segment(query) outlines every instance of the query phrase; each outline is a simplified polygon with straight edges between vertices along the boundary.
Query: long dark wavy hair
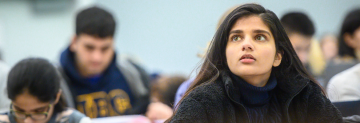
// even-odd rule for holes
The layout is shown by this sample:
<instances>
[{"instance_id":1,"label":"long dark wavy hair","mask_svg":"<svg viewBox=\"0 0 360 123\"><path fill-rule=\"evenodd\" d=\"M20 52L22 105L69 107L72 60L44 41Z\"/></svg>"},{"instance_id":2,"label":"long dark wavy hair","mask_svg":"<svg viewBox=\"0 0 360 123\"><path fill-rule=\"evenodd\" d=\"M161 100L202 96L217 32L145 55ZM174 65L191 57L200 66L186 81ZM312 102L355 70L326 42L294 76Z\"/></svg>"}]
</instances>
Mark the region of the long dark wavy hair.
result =
<instances>
[{"instance_id":1,"label":"long dark wavy hair","mask_svg":"<svg viewBox=\"0 0 360 123\"><path fill-rule=\"evenodd\" d=\"M269 27L273 35L275 40L276 52L282 54L282 59L281 64L277 67L272 67L272 73L275 73L276 78L288 77L289 73L300 75L305 78L306 78L319 85L313 77L308 73L296 54L288 37L277 16L271 11L266 9L260 5L256 4L243 4L234 10L227 16L218 29L210 45L200 69L200 70L190 88L188 89L178 105L179 105L184 98L193 90L197 87L204 84L215 81L219 76L221 71L230 71L228 67L225 53L226 47L228 41L229 33L234 23L240 18L255 15L261 18L265 24ZM324 95L325 93L323 90L322 92ZM170 121L171 117L168 121L166 122Z\"/></svg>"}]
</instances>

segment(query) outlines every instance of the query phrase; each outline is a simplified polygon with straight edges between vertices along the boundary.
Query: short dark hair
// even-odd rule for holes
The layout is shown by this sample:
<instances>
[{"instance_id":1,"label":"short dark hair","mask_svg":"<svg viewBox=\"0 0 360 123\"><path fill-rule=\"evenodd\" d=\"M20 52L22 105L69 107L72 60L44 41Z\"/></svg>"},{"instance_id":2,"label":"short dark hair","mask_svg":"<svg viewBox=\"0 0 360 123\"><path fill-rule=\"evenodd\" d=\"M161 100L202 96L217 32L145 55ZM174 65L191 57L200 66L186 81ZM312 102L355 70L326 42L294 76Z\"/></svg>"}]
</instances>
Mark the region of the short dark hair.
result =
<instances>
[{"instance_id":1,"label":"short dark hair","mask_svg":"<svg viewBox=\"0 0 360 123\"><path fill-rule=\"evenodd\" d=\"M285 30L288 35L294 33L299 33L306 36L313 36L315 32L315 28L312 21L309 18L306 14L299 12L291 12L286 14L280 19L280 20Z\"/></svg>"},{"instance_id":2,"label":"short dark hair","mask_svg":"<svg viewBox=\"0 0 360 123\"><path fill-rule=\"evenodd\" d=\"M44 59L40 58L27 58L17 63L10 71L8 75L7 86L7 91L9 100L15 100L17 96L26 92L35 97L42 102L50 102L55 101L60 88L60 77L55 68L51 63ZM55 104L55 112L59 112L63 110L65 105L63 103L62 98L56 106Z\"/></svg>"},{"instance_id":3,"label":"short dark hair","mask_svg":"<svg viewBox=\"0 0 360 123\"><path fill-rule=\"evenodd\" d=\"M356 56L353 48L349 47L345 42L343 37L345 33L350 33L348 34L353 35L354 31L360 27L360 9L356 9L351 11L350 11L345 18L342 24L340 33L339 38L339 56L350 56L356 58Z\"/></svg>"},{"instance_id":4,"label":"short dark hair","mask_svg":"<svg viewBox=\"0 0 360 123\"><path fill-rule=\"evenodd\" d=\"M182 76L178 76L172 76L161 78L160 78L153 83L152 85L151 92L152 90L151 94L159 99L159 101L171 107L173 107L173 106L175 99L176 93L181 84L185 81L186 81L186 78Z\"/></svg>"},{"instance_id":5,"label":"short dark hair","mask_svg":"<svg viewBox=\"0 0 360 123\"><path fill-rule=\"evenodd\" d=\"M86 34L102 38L109 37L109 36L113 37L115 32L116 23L112 15L107 11L101 8L97 7L90 7L78 13L76 17L76 35L79 35L83 33Z\"/></svg>"}]
</instances>

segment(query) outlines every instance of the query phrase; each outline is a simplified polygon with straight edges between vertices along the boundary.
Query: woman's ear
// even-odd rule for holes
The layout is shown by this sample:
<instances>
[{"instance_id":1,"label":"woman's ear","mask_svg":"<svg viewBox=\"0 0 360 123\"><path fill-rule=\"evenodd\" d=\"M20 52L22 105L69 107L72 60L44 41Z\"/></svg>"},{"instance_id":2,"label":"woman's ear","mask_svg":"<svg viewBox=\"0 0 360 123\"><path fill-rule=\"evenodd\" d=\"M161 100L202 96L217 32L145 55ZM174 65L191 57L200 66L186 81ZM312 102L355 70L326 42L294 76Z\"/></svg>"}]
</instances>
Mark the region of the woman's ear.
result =
<instances>
[{"instance_id":1,"label":"woman's ear","mask_svg":"<svg viewBox=\"0 0 360 123\"><path fill-rule=\"evenodd\" d=\"M273 65L273 67L276 67L280 65L282 60L282 53L280 52L278 53L276 53Z\"/></svg>"},{"instance_id":2,"label":"woman's ear","mask_svg":"<svg viewBox=\"0 0 360 123\"><path fill-rule=\"evenodd\" d=\"M59 101L61 96L62 90L60 88L56 96L56 100L55 100L54 104L57 104Z\"/></svg>"}]
</instances>

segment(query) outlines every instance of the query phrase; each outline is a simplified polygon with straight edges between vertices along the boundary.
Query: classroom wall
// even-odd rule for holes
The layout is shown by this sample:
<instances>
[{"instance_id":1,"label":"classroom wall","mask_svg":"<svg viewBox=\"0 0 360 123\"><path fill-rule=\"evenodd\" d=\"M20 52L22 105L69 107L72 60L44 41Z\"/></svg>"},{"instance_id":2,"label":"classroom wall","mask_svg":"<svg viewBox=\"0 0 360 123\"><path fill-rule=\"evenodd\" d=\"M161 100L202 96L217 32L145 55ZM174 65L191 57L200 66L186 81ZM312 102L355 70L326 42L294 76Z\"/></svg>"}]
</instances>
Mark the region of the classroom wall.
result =
<instances>
[{"instance_id":1,"label":"classroom wall","mask_svg":"<svg viewBox=\"0 0 360 123\"><path fill-rule=\"evenodd\" d=\"M314 22L316 26L316 36L318 37L326 32L337 33L343 18L348 11L355 7L360 7L360 0L304 0L300 1L278 0L255 0L251 1L247 0L216 0L211 1L207 0L183 0L179 1L159 0L152 0L150 1L140 0L72 0L74 3L60 10L51 10L43 12L34 12L29 1L11 1L0 1L0 47L2 51L4 61L11 65L13 65L21 59L31 56L38 56L57 61L59 54L68 44L71 37L74 32L74 21L75 13L81 8L95 4L104 7L113 13L117 20L118 24L115 40L117 52L121 54L129 54L139 59L150 72L176 73L181 73L187 75L197 66L200 60L197 56L198 53L202 53L208 41L210 41L215 32L216 25L221 15L230 7L244 3L251 2L259 3L265 7L273 11L280 17L288 11L297 10L306 12Z\"/></svg>"}]
</instances>

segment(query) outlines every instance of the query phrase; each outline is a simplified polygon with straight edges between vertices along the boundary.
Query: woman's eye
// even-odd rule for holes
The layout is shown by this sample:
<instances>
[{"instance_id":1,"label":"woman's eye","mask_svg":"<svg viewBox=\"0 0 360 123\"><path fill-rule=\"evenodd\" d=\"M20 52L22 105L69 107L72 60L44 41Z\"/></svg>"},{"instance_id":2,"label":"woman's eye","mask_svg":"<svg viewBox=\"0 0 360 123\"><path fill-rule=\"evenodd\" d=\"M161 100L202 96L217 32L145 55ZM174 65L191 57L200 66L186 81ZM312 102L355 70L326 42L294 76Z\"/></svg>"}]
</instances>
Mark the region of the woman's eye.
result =
<instances>
[{"instance_id":1,"label":"woman's eye","mask_svg":"<svg viewBox=\"0 0 360 123\"><path fill-rule=\"evenodd\" d=\"M235 36L231 39L234 41L238 41L241 40L241 37L237 36Z\"/></svg>"},{"instance_id":2,"label":"woman's eye","mask_svg":"<svg viewBox=\"0 0 360 123\"><path fill-rule=\"evenodd\" d=\"M264 36L260 35L255 37L257 39L255 40L263 41L267 39L264 37Z\"/></svg>"}]
</instances>

